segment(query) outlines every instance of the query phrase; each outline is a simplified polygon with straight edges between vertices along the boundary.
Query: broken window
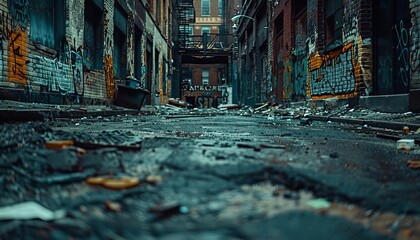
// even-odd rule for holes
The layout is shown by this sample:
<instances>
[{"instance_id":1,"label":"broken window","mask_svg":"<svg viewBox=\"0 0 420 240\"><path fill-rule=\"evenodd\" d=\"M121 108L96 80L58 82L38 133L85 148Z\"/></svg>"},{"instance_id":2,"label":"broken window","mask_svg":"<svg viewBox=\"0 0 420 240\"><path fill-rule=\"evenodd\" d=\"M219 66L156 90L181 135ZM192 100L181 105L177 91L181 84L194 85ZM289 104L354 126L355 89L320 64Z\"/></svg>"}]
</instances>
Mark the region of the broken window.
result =
<instances>
[{"instance_id":1,"label":"broken window","mask_svg":"<svg viewBox=\"0 0 420 240\"><path fill-rule=\"evenodd\" d=\"M103 16L102 12L103 2L99 5L95 3L91 0L86 0L85 2L84 19L85 17L84 30L84 41L83 45L84 51L83 55L84 61L84 65L90 69L94 69L98 70L103 68L103 50L102 52L103 44Z\"/></svg>"},{"instance_id":2,"label":"broken window","mask_svg":"<svg viewBox=\"0 0 420 240\"><path fill-rule=\"evenodd\" d=\"M343 18L344 11L343 2L342 0L326 0L325 9L326 28L325 35L326 44L327 46L336 43L340 42L342 38Z\"/></svg>"},{"instance_id":3,"label":"broken window","mask_svg":"<svg viewBox=\"0 0 420 240\"><path fill-rule=\"evenodd\" d=\"M61 44L64 39L65 35L65 9L64 0L31 0L29 5L30 13L30 39L34 42L45 46L51 48L59 49Z\"/></svg>"}]
</instances>

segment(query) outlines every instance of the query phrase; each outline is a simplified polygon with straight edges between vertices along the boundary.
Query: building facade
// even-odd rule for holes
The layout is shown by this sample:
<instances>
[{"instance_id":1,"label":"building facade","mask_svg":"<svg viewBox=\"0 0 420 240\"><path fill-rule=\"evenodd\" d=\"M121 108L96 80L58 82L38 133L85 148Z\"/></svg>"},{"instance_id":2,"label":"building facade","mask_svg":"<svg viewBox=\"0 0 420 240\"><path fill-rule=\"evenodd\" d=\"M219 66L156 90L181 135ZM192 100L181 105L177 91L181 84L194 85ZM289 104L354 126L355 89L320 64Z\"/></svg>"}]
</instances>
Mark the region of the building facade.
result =
<instances>
[{"instance_id":1,"label":"building facade","mask_svg":"<svg viewBox=\"0 0 420 240\"><path fill-rule=\"evenodd\" d=\"M171 47L170 43L172 15L170 0L152 1L128 0L7 0L0 0L2 38L1 42L2 50L0 57L0 98L27 101L53 103L101 103L113 101L117 85L127 76L133 76L142 81L143 86L151 92L157 92L158 99L154 99L154 93L146 100L149 103L164 100L170 83L169 64L171 57Z\"/></svg>"},{"instance_id":2,"label":"building facade","mask_svg":"<svg viewBox=\"0 0 420 240\"><path fill-rule=\"evenodd\" d=\"M180 56L180 69L179 73L180 93L180 98L198 108L205 108L216 107L222 103L228 103L232 96L231 93L231 58L232 38L230 24L230 19L234 6L234 1L220 0L198 0L190 2L194 14L194 21L187 23L179 28L181 39L178 43L181 47L177 52Z\"/></svg>"},{"instance_id":3,"label":"building facade","mask_svg":"<svg viewBox=\"0 0 420 240\"><path fill-rule=\"evenodd\" d=\"M406 0L400 1L358 0L354 1L344 0L284 0L270 1L266 4L262 1L244 0L239 14L253 18L239 18L237 35L239 44L239 85L238 89L241 103L250 104L267 101L275 103L298 101L306 101L329 98L361 98L369 96L404 95L412 107L418 102L419 70L417 66L418 30L418 18L419 0ZM268 44L267 50L259 46L265 42ZM268 32L262 31L264 24L269 28ZM268 16L260 13L268 11ZM268 67L263 66L266 61Z\"/></svg>"}]
</instances>

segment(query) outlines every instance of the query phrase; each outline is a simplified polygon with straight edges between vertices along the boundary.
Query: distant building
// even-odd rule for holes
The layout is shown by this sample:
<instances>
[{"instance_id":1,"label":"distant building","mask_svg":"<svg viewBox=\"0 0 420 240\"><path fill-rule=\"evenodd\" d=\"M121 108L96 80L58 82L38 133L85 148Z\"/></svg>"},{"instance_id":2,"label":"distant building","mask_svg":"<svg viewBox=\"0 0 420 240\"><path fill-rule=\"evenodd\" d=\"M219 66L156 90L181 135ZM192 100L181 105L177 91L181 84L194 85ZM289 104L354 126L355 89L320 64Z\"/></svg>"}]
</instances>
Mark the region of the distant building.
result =
<instances>
[{"instance_id":1,"label":"distant building","mask_svg":"<svg viewBox=\"0 0 420 240\"><path fill-rule=\"evenodd\" d=\"M179 80L180 86L180 98L199 108L217 107L218 104L227 103L231 97L231 82L230 82L232 71L230 63L231 59L232 41L232 32L230 20L234 6L234 1L220 0L199 0L191 2L195 17L194 21L180 26L181 38L178 43L180 47L177 53L181 56L179 60L180 64Z\"/></svg>"}]
</instances>

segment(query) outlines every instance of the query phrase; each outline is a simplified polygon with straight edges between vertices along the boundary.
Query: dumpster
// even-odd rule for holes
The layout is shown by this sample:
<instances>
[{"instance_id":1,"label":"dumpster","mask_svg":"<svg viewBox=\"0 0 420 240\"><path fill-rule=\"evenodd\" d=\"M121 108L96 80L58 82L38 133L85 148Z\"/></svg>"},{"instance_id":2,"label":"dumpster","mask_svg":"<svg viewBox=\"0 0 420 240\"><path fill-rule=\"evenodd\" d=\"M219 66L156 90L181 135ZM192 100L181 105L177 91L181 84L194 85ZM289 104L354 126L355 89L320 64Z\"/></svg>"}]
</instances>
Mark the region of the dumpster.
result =
<instances>
[{"instance_id":1,"label":"dumpster","mask_svg":"<svg viewBox=\"0 0 420 240\"><path fill-rule=\"evenodd\" d=\"M145 89L141 88L141 82L135 78L130 76L124 79L124 84L117 85L117 89L116 96L114 102L115 105L120 106L127 108L140 110L143 105L146 97L151 93Z\"/></svg>"}]
</instances>

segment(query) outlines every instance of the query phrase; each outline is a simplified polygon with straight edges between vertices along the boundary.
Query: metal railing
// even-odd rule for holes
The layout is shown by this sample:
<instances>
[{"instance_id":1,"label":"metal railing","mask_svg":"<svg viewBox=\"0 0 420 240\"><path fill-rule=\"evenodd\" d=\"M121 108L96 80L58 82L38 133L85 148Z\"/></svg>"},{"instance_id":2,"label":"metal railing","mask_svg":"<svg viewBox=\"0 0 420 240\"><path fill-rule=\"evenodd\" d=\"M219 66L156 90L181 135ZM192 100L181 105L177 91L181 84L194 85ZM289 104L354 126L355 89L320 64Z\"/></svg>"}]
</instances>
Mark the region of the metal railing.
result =
<instances>
[{"instance_id":1,"label":"metal railing","mask_svg":"<svg viewBox=\"0 0 420 240\"><path fill-rule=\"evenodd\" d=\"M231 47L232 39L232 34L215 34L211 33L211 34L204 33L203 35L190 35L186 34L180 36L180 48L186 50L209 51L227 51Z\"/></svg>"}]
</instances>

